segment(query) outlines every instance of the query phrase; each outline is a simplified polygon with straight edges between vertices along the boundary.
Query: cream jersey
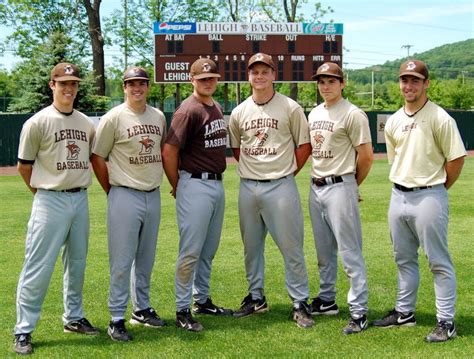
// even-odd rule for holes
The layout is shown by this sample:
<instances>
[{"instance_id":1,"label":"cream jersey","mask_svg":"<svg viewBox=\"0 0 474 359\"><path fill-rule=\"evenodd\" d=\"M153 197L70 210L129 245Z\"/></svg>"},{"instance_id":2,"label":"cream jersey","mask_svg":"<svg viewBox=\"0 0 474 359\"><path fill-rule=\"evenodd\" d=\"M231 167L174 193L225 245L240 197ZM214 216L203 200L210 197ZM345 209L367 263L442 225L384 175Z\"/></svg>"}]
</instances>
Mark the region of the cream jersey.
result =
<instances>
[{"instance_id":1,"label":"cream jersey","mask_svg":"<svg viewBox=\"0 0 474 359\"><path fill-rule=\"evenodd\" d=\"M428 100L423 108L412 117L406 115L403 108L399 110L388 119L385 128L385 134L388 160L391 165L389 179L393 182L408 187L430 186L446 182L445 162L467 155L455 121L445 110Z\"/></svg>"},{"instance_id":2,"label":"cream jersey","mask_svg":"<svg viewBox=\"0 0 474 359\"><path fill-rule=\"evenodd\" d=\"M50 105L33 116L24 123L20 136L18 159L25 161L34 161L30 185L34 188L38 188L50 190L62 190L80 187L87 188L91 183L90 155L95 133L93 121L80 112L75 110L69 115L63 114Z\"/></svg>"},{"instance_id":3,"label":"cream jersey","mask_svg":"<svg viewBox=\"0 0 474 359\"><path fill-rule=\"evenodd\" d=\"M161 185L163 173L161 150L166 134L166 122L164 114L159 110L147 105L144 113L135 113L125 102L107 112L101 119L98 126L96 140L94 146L93 153L108 160L109 183L113 186L123 186L145 191L151 190Z\"/></svg>"},{"instance_id":4,"label":"cream jersey","mask_svg":"<svg viewBox=\"0 0 474 359\"><path fill-rule=\"evenodd\" d=\"M294 151L297 146L310 142L307 121L302 108L293 100L276 92L274 96L270 102L263 106L256 105L250 96L232 111L229 122L229 134L231 148L240 148L240 156L237 170L240 177L248 179L277 179L293 173L297 167Z\"/></svg>"},{"instance_id":5,"label":"cream jersey","mask_svg":"<svg viewBox=\"0 0 474 359\"><path fill-rule=\"evenodd\" d=\"M371 142L370 130L367 115L361 110L342 97L337 103L327 108L324 103L319 105L311 111L308 117L312 150L312 161L311 176L318 178L325 177L333 175L338 176L348 174L355 174L357 153L354 147Z\"/></svg>"}]
</instances>

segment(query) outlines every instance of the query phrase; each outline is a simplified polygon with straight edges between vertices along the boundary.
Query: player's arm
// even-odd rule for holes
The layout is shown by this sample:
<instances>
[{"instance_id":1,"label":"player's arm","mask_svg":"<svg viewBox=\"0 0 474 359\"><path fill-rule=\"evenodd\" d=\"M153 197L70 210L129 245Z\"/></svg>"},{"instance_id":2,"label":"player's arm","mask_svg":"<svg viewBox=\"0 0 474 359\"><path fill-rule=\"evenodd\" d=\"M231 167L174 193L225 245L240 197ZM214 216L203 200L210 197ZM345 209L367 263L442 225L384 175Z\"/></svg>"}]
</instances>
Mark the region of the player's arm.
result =
<instances>
[{"instance_id":1,"label":"player's arm","mask_svg":"<svg viewBox=\"0 0 474 359\"><path fill-rule=\"evenodd\" d=\"M31 192L34 194L37 192L37 189L30 186L33 167L33 164L29 163L22 163L20 160L17 165L17 169L19 173L23 179L25 183Z\"/></svg>"},{"instance_id":2,"label":"player's arm","mask_svg":"<svg viewBox=\"0 0 474 359\"><path fill-rule=\"evenodd\" d=\"M447 176L445 184L446 189L449 189L456 181L460 175L462 169L464 164L464 156L463 156L450 161L446 162L445 167L445 169Z\"/></svg>"},{"instance_id":3,"label":"player's arm","mask_svg":"<svg viewBox=\"0 0 474 359\"><path fill-rule=\"evenodd\" d=\"M357 185L360 185L364 181L368 174L372 165L373 161L373 153L372 144L371 142L365 143L355 147L357 153L356 172L356 176L355 174Z\"/></svg>"},{"instance_id":4,"label":"player's arm","mask_svg":"<svg viewBox=\"0 0 474 359\"><path fill-rule=\"evenodd\" d=\"M240 148L232 148L233 156L237 161L239 161L240 155Z\"/></svg>"},{"instance_id":5,"label":"player's arm","mask_svg":"<svg viewBox=\"0 0 474 359\"><path fill-rule=\"evenodd\" d=\"M179 179L178 167L179 153L180 149L178 145L173 145L165 143L163 147L162 153L163 165L165 173L172 188L171 195L176 199L176 192Z\"/></svg>"},{"instance_id":6,"label":"player's arm","mask_svg":"<svg viewBox=\"0 0 474 359\"><path fill-rule=\"evenodd\" d=\"M94 172L99 182L106 194L108 194L110 190L111 186L109 180L109 178L107 166L105 159L98 155L94 153L93 153L90 159L91 162L93 167Z\"/></svg>"},{"instance_id":7,"label":"player's arm","mask_svg":"<svg viewBox=\"0 0 474 359\"><path fill-rule=\"evenodd\" d=\"M294 173L295 176L301 169L305 164L308 158L311 153L312 148L310 143L304 143L295 149L295 156L296 160L297 168Z\"/></svg>"}]
</instances>

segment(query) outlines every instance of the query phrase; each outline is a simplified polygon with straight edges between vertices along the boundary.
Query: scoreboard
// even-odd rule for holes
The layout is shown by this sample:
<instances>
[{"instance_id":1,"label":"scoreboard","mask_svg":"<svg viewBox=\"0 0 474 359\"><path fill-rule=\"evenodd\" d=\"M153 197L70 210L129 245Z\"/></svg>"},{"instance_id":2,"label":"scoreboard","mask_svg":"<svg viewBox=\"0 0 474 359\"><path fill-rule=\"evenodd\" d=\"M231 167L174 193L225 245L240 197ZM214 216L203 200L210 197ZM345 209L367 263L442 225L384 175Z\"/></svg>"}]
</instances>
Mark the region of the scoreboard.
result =
<instances>
[{"instance_id":1,"label":"scoreboard","mask_svg":"<svg viewBox=\"0 0 474 359\"><path fill-rule=\"evenodd\" d=\"M252 55L258 52L262 52L272 55L275 64L276 82L307 82L312 81L311 76L322 63L329 61L337 63L342 67L342 44L343 24L299 23L237 23L175 22L155 22L154 27L155 59L155 83L187 83L190 79L189 71L192 63L199 58L209 58L215 61L221 75L220 82L247 82L247 62Z\"/></svg>"}]
</instances>

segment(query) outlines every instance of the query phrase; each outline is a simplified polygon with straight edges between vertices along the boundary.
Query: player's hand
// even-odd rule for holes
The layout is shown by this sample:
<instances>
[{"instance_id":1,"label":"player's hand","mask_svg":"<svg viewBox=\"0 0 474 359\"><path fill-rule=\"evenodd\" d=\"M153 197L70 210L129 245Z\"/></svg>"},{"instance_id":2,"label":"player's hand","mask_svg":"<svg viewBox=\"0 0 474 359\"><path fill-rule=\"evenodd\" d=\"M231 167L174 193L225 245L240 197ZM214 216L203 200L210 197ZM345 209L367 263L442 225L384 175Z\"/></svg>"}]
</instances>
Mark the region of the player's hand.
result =
<instances>
[{"instance_id":1,"label":"player's hand","mask_svg":"<svg viewBox=\"0 0 474 359\"><path fill-rule=\"evenodd\" d=\"M170 192L170 193L176 200L176 188L172 188Z\"/></svg>"}]
</instances>

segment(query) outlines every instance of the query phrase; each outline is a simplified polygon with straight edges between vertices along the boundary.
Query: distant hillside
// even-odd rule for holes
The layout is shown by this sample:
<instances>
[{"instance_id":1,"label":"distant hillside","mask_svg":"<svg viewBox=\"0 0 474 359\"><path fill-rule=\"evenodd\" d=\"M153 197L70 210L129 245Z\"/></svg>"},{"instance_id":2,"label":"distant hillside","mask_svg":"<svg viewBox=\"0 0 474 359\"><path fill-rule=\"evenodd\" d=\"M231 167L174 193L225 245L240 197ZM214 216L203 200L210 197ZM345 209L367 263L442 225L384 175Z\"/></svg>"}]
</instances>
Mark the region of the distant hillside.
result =
<instances>
[{"instance_id":1,"label":"distant hillside","mask_svg":"<svg viewBox=\"0 0 474 359\"><path fill-rule=\"evenodd\" d=\"M464 41L443 45L421 53L416 53L410 56L410 58L415 58L426 62L429 68L431 77L439 79L454 79L464 76L465 78L474 79L474 39L470 39ZM400 64L408 59L407 57L392 61L388 61L383 64L358 70L350 70L350 79L356 82L363 83L367 83L371 81L371 76L372 68L376 68L377 76L377 80L382 82L389 81L397 81L397 75Z\"/></svg>"}]
</instances>

